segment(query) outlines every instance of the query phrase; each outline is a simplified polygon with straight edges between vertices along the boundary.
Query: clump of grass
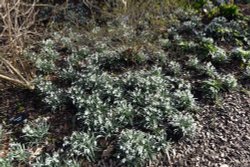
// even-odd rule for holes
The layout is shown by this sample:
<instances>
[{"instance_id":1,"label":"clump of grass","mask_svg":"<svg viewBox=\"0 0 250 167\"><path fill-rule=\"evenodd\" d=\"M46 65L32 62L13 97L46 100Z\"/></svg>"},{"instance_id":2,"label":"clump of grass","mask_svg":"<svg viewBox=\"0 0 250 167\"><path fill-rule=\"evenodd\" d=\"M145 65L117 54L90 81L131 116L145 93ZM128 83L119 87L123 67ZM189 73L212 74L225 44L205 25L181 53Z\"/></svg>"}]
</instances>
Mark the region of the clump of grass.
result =
<instances>
[{"instance_id":1,"label":"clump of grass","mask_svg":"<svg viewBox=\"0 0 250 167\"><path fill-rule=\"evenodd\" d=\"M223 16L227 18L228 19L233 19L239 16L240 15L240 11L238 6L233 4L223 4L219 5L220 6L214 8L209 12L208 17L212 18L220 16Z\"/></svg>"},{"instance_id":2,"label":"clump of grass","mask_svg":"<svg viewBox=\"0 0 250 167\"><path fill-rule=\"evenodd\" d=\"M23 136L26 141L32 145L33 144L39 144L45 142L45 140L48 135L49 128L49 124L48 124L46 119L44 118L39 118L35 120L26 124L25 125L22 130L22 131L24 134L24 136Z\"/></svg>"},{"instance_id":3,"label":"clump of grass","mask_svg":"<svg viewBox=\"0 0 250 167\"><path fill-rule=\"evenodd\" d=\"M249 50L245 50L241 47L236 47L238 48L233 49L231 54L233 58L240 60L242 63L247 64L248 64L248 63L250 59L250 52Z\"/></svg>"},{"instance_id":4,"label":"clump of grass","mask_svg":"<svg viewBox=\"0 0 250 167\"><path fill-rule=\"evenodd\" d=\"M219 93L226 90L227 91L234 90L238 85L237 80L233 75L229 74L228 75L220 76L220 78L210 79L203 81L203 85L202 88L208 99L212 99L217 100L219 96Z\"/></svg>"}]
</instances>

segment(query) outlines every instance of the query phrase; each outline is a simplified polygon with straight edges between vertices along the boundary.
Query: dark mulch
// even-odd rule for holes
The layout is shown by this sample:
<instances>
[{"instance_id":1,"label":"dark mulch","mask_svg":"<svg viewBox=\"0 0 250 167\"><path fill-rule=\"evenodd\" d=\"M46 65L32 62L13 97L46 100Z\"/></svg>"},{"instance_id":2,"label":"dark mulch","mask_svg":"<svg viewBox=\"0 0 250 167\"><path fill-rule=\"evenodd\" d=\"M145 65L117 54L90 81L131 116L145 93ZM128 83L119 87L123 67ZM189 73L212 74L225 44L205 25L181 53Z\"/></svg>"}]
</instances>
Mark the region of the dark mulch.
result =
<instances>
[{"instance_id":1,"label":"dark mulch","mask_svg":"<svg viewBox=\"0 0 250 167\"><path fill-rule=\"evenodd\" d=\"M250 14L250 4L240 4L238 5L243 13L244 14L249 16Z\"/></svg>"},{"instance_id":2,"label":"dark mulch","mask_svg":"<svg viewBox=\"0 0 250 167\"><path fill-rule=\"evenodd\" d=\"M54 150L61 146L62 139L66 136L68 136L72 133L74 120L73 115L75 114L73 110L65 109L67 108L60 109L56 114L52 112L50 108L44 104L42 100L37 92L32 92L28 90L19 89L4 85L0 83L0 124L6 129L11 132L11 136L17 139L17 141L22 142L22 138L23 134L22 134L21 130L23 126L26 121L31 121L39 117L43 117L48 118L48 122L50 125L49 137L53 138L54 142L47 145L45 149L48 151Z\"/></svg>"},{"instance_id":3,"label":"dark mulch","mask_svg":"<svg viewBox=\"0 0 250 167\"><path fill-rule=\"evenodd\" d=\"M168 166L178 167L182 166L189 167L206 167L250 167L250 96L243 93L233 93L224 95L221 104L212 106L205 105L201 112L197 113L195 117L198 122L200 126L199 131L194 138L185 140L178 143L174 145L172 149L170 149L170 155L168 161Z\"/></svg>"}]
</instances>

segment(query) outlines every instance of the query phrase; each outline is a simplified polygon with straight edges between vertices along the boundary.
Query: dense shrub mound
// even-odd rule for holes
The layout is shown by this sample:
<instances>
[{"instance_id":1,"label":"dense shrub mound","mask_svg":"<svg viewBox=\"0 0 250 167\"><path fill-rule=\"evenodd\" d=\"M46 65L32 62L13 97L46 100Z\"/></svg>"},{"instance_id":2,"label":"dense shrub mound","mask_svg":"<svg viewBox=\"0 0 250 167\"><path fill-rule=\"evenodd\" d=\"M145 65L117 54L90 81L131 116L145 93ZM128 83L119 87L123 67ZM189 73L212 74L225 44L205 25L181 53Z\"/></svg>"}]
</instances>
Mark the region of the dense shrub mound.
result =
<instances>
[{"instance_id":1,"label":"dense shrub mound","mask_svg":"<svg viewBox=\"0 0 250 167\"><path fill-rule=\"evenodd\" d=\"M76 110L76 117L77 131L70 137L65 140L65 151L68 155L60 155L78 159L84 157L91 161L97 160L100 156L104 149L99 143L101 139L111 140L116 144L113 154L115 158L119 159L124 163L132 165L141 165L145 163L145 160L154 159L158 153L165 151L168 145L168 141L172 139L178 139L184 136L194 134L196 125L188 112L195 108L195 101L191 92L191 86L189 82L179 78L168 76L161 66L165 63L163 58L158 57L154 64L146 66L153 56L149 57L144 53L132 54L128 55L128 48L119 48L112 50L106 46L96 46L94 51L87 47L76 48L72 46L72 42L70 38L61 37L57 43L52 40L46 40L43 47L39 53L32 55L38 68L39 77L37 80L37 85L40 91L45 97L44 101L52 107L56 112L62 105L73 105ZM58 51L57 45L64 45L67 49L67 55Z\"/></svg>"}]
</instances>

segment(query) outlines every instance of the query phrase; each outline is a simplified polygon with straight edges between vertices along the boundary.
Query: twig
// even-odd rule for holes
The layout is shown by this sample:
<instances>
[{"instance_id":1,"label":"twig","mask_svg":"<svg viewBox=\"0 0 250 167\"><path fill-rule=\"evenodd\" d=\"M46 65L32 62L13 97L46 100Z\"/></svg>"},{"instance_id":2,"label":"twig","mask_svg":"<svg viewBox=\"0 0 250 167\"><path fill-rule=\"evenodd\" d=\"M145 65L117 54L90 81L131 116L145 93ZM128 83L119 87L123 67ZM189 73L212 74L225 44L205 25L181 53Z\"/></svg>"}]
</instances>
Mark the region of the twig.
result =
<instances>
[{"instance_id":1,"label":"twig","mask_svg":"<svg viewBox=\"0 0 250 167\"><path fill-rule=\"evenodd\" d=\"M4 64L5 62L6 67L10 70L16 74L16 76L17 76L22 80L12 78L5 75L0 74L0 78L8 81L16 83L32 90L34 89L34 85L30 82L25 79L21 74L18 69L17 69L13 66L12 66L10 62L9 62L1 56L0 57L1 60Z\"/></svg>"},{"instance_id":2,"label":"twig","mask_svg":"<svg viewBox=\"0 0 250 167\"><path fill-rule=\"evenodd\" d=\"M0 79L8 81L13 83L16 84L20 85L31 90L34 90L34 86L32 85L28 85L25 83L24 83L21 81L20 80L11 78L4 75L0 74Z\"/></svg>"},{"instance_id":3,"label":"twig","mask_svg":"<svg viewBox=\"0 0 250 167\"><path fill-rule=\"evenodd\" d=\"M41 7L46 7L55 8L55 6L54 5L44 4L38 4L32 5L34 4L30 5L32 4L22 3L20 4L24 6L28 6Z\"/></svg>"},{"instance_id":4,"label":"twig","mask_svg":"<svg viewBox=\"0 0 250 167\"><path fill-rule=\"evenodd\" d=\"M20 70L18 70L14 67L11 65L11 63L2 57L0 57L1 60L6 64L7 64L7 66L11 68L17 75L19 78L25 82L27 82L25 78L23 77L19 71Z\"/></svg>"}]
</instances>

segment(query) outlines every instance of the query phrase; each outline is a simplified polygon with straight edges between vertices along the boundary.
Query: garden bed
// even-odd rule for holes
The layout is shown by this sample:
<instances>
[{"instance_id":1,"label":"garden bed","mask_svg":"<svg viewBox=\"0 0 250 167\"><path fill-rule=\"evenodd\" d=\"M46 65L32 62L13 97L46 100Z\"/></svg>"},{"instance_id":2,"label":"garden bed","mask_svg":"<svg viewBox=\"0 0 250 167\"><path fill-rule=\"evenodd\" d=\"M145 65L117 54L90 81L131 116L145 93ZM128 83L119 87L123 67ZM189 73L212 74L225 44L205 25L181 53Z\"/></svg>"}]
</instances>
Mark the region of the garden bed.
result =
<instances>
[{"instance_id":1,"label":"garden bed","mask_svg":"<svg viewBox=\"0 0 250 167\"><path fill-rule=\"evenodd\" d=\"M156 10L149 13L145 10L150 3L145 3L141 10L146 13L145 18L135 23L136 14L125 17L127 13L112 15L105 15L110 9L104 4L102 13L96 12L97 16L106 16L94 20L86 17L73 5L60 11L60 18L54 17L45 24L53 23L50 34L43 41L39 41L24 49L22 57L30 62L36 77L30 81L26 71L20 72L7 61L3 59L5 65L3 69L18 81L22 82L22 90L5 82L1 83L0 113L0 164L4 166L135 166L244 166L250 166L250 149L248 145L250 141L250 119L248 111L250 107L249 86L250 82L250 40L249 17L240 11L237 6L224 4L216 7L210 2L200 4L195 3L193 8L186 6L174 8L171 14L167 16L161 9L156 18ZM74 26L57 31L59 27L73 23L66 16L74 16ZM77 21L78 16L87 19L83 22ZM117 6L113 12L121 11L121 7ZM165 5L173 5L168 1L164 1ZM247 13L247 9L242 6L242 11ZM93 14L92 7L88 14ZM154 3L156 7L163 4ZM81 5L87 10L86 4ZM14 62L22 61L16 58Z\"/></svg>"}]
</instances>

